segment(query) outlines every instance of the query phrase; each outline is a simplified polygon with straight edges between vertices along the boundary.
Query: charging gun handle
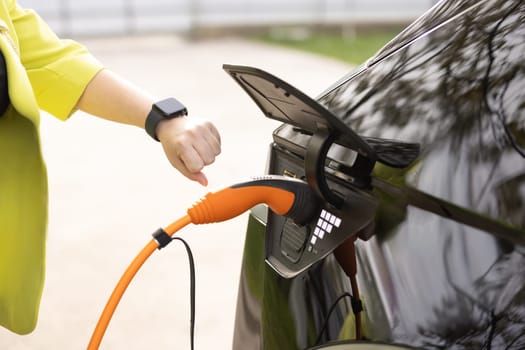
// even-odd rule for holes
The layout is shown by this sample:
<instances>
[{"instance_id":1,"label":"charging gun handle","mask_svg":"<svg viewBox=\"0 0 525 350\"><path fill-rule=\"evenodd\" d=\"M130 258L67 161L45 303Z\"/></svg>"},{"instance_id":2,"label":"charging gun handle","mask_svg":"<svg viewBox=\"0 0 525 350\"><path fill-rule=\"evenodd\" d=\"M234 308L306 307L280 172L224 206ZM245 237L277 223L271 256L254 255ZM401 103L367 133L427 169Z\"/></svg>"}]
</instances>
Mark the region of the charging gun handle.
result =
<instances>
[{"instance_id":1,"label":"charging gun handle","mask_svg":"<svg viewBox=\"0 0 525 350\"><path fill-rule=\"evenodd\" d=\"M283 176L270 175L253 178L248 181L237 184L213 193L209 193L199 202L187 210L193 224L201 224L225 221L241 214L256 205L263 203L268 205L276 214L290 217L299 224L306 222L317 208L318 198L306 182Z\"/></svg>"}]
</instances>

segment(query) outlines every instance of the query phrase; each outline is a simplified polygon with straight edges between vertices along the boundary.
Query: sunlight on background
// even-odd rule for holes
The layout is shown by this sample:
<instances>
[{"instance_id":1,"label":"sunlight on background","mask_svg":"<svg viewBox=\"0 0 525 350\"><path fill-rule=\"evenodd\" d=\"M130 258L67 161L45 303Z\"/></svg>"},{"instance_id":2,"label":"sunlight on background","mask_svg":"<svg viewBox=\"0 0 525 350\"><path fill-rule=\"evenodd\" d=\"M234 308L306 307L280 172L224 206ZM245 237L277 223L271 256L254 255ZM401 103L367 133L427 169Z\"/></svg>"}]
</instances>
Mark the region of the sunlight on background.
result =
<instances>
[{"instance_id":1,"label":"sunlight on background","mask_svg":"<svg viewBox=\"0 0 525 350\"><path fill-rule=\"evenodd\" d=\"M183 32L206 27L244 27L298 24L313 25L332 25L368 23L398 23L412 20L438 1L432 0L253 0L115 0L110 1L100 0L85 1L81 0L21 0L24 6L36 9L58 33L75 35L80 34L84 35L116 33L140 33L159 30Z\"/></svg>"},{"instance_id":2,"label":"sunlight on background","mask_svg":"<svg viewBox=\"0 0 525 350\"><path fill-rule=\"evenodd\" d=\"M118 1L94 0L89 1L77 0L21 0L24 6L36 9L59 35L76 37L116 35L130 35L158 33L174 33L192 37L205 37L228 34L243 35L249 34L255 39L327 55L353 63L361 63L409 23L437 2L436 0L224 0L122 0Z\"/></svg>"}]
</instances>

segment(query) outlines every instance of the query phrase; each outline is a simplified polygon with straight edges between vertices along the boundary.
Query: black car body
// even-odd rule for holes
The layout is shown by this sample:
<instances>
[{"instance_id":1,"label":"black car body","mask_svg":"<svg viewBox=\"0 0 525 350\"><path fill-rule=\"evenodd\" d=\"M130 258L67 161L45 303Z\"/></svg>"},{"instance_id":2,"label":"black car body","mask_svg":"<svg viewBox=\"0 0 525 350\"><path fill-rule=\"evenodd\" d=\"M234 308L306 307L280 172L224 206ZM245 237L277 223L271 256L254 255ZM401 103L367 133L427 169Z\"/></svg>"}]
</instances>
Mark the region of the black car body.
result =
<instances>
[{"instance_id":1,"label":"black car body","mask_svg":"<svg viewBox=\"0 0 525 350\"><path fill-rule=\"evenodd\" d=\"M341 193L356 187L378 200L373 219L355 242L357 257L357 280L364 309L361 314L360 337L362 341L400 344L425 349L525 349L525 122L525 2L521 0L441 1L405 30L363 65L327 89L316 100L359 135L368 140L385 139L420 145L418 158L401 167L376 162L369 182L361 186L345 165L350 153L341 147L328 153L326 176L329 187ZM233 349L305 349L336 341L356 339L356 323L352 308L350 275L344 259L351 260L356 232L351 232L348 241L293 278L284 278L268 265L268 215L264 208L255 208L249 217L238 300ZM305 149L311 136L286 122L274 132L268 173L304 177Z\"/></svg>"}]
</instances>

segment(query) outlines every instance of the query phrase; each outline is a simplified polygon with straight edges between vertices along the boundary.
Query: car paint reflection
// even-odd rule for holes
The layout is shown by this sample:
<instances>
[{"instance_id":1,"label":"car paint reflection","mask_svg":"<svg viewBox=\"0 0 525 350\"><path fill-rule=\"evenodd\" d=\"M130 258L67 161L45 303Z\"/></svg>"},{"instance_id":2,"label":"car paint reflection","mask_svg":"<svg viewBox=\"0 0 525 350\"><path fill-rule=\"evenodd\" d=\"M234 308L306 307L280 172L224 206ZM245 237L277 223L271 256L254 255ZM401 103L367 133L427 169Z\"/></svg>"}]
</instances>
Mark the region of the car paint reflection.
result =
<instances>
[{"instance_id":1,"label":"car paint reflection","mask_svg":"<svg viewBox=\"0 0 525 350\"><path fill-rule=\"evenodd\" d=\"M492 219L517 230L525 231L525 61L525 3L521 1L488 0L484 1L443 1L414 24L347 80L334 84L319 100L361 136L393 139L421 144L420 160L408 170L394 170L383 165L376 166L373 176L407 189L413 188ZM365 304L364 336L370 340L402 343L428 349L525 349L525 248L497 238L488 233L408 205L402 198L376 191L381 200L374 238L357 242L359 283ZM252 318L252 336L260 337L261 344L253 346L234 342L234 349L302 349L335 339L352 339L354 333L351 308L347 300L339 300L333 313L327 313L341 295L351 290L346 276L333 256L326 259L291 281L280 278L259 259L265 250L254 242L264 243L264 219L257 221L252 216L248 227L243 274L248 281L258 281L238 295L241 300L255 302L260 308L260 318ZM322 325L327 322L327 331L320 335ZM237 315L246 311L238 307Z\"/></svg>"}]
</instances>

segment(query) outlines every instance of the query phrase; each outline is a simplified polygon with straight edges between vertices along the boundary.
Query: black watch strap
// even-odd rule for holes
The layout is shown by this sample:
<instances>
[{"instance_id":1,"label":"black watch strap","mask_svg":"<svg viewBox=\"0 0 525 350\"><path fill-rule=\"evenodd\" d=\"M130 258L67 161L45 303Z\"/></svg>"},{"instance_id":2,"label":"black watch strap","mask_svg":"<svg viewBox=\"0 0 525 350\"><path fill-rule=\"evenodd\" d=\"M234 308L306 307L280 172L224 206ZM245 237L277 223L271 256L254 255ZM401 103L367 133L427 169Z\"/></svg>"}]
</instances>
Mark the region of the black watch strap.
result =
<instances>
[{"instance_id":1,"label":"black watch strap","mask_svg":"<svg viewBox=\"0 0 525 350\"><path fill-rule=\"evenodd\" d=\"M168 98L155 103L154 103L151 110L146 118L145 127L146 132L154 139L159 142L156 132L157 127L159 122L165 119L170 119L178 117L187 115L187 111L186 107L175 98Z\"/></svg>"}]
</instances>

